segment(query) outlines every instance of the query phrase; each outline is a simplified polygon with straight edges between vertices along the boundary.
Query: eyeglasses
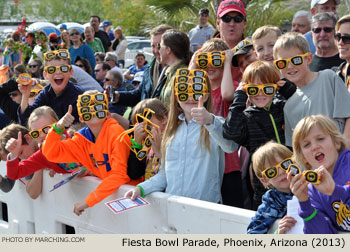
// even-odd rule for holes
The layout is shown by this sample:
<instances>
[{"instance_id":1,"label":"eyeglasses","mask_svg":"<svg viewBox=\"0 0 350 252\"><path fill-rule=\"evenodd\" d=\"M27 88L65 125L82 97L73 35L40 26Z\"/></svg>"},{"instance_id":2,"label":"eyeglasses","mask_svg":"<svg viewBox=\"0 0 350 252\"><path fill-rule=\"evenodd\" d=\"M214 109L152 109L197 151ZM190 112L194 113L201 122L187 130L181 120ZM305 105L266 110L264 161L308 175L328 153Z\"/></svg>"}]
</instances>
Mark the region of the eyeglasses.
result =
<instances>
[{"instance_id":1,"label":"eyeglasses","mask_svg":"<svg viewBox=\"0 0 350 252\"><path fill-rule=\"evenodd\" d=\"M139 123L146 122L144 129L148 134L150 136L153 138L152 131L151 133L152 128L151 125L158 128L160 127L158 125L153 123L151 120L152 116L156 113L154 111L148 108L145 108L142 115L140 114L136 114L136 122Z\"/></svg>"},{"instance_id":2,"label":"eyeglasses","mask_svg":"<svg viewBox=\"0 0 350 252\"><path fill-rule=\"evenodd\" d=\"M101 110L103 111L99 111L91 112L81 113L79 116L86 122L91 120L93 118L94 114L97 119L101 120L107 117L107 110Z\"/></svg>"},{"instance_id":3,"label":"eyeglasses","mask_svg":"<svg viewBox=\"0 0 350 252\"><path fill-rule=\"evenodd\" d=\"M29 68L34 68L38 67L38 65L28 65Z\"/></svg>"},{"instance_id":4,"label":"eyeglasses","mask_svg":"<svg viewBox=\"0 0 350 252\"><path fill-rule=\"evenodd\" d=\"M14 93L9 93L7 94L11 97L17 97L19 94L16 92L12 92Z\"/></svg>"},{"instance_id":5,"label":"eyeglasses","mask_svg":"<svg viewBox=\"0 0 350 252\"><path fill-rule=\"evenodd\" d=\"M335 40L336 38L337 42L341 42L339 41L342 40L344 44L350 44L350 35L343 35L343 37L340 33L336 33L335 36Z\"/></svg>"},{"instance_id":6,"label":"eyeglasses","mask_svg":"<svg viewBox=\"0 0 350 252\"><path fill-rule=\"evenodd\" d=\"M198 67L203 68L208 68L208 66L212 66L214 68L220 68L222 67L225 60L225 53L223 52L201 52L196 55L196 63Z\"/></svg>"},{"instance_id":7,"label":"eyeglasses","mask_svg":"<svg viewBox=\"0 0 350 252\"><path fill-rule=\"evenodd\" d=\"M207 94L207 92L203 93L176 93L176 95L178 99L178 101L183 102L187 102L191 96L192 100L192 101L197 102L199 101L200 96L204 96L202 95Z\"/></svg>"},{"instance_id":8,"label":"eyeglasses","mask_svg":"<svg viewBox=\"0 0 350 252\"><path fill-rule=\"evenodd\" d=\"M233 19L235 23L240 23L246 19L243 16L239 15L235 16L225 15L222 18L221 16L221 20L225 23L230 23Z\"/></svg>"},{"instance_id":9,"label":"eyeglasses","mask_svg":"<svg viewBox=\"0 0 350 252\"><path fill-rule=\"evenodd\" d=\"M44 59L45 61L49 61L55 59L57 57L61 59L70 59L70 55L68 50L66 49L58 49L60 50L53 51L49 51L45 53L44 54Z\"/></svg>"},{"instance_id":10,"label":"eyeglasses","mask_svg":"<svg viewBox=\"0 0 350 252\"><path fill-rule=\"evenodd\" d=\"M94 72L99 72L101 70L99 69L95 69Z\"/></svg>"},{"instance_id":11,"label":"eyeglasses","mask_svg":"<svg viewBox=\"0 0 350 252\"><path fill-rule=\"evenodd\" d=\"M277 84L258 84L260 85L252 84L246 84L244 86L246 90L247 95L250 96L256 96L262 91L264 95L269 96L273 96L276 92L277 88Z\"/></svg>"},{"instance_id":12,"label":"eyeglasses","mask_svg":"<svg viewBox=\"0 0 350 252\"><path fill-rule=\"evenodd\" d=\"M40 134L40 132L43 132L44 134L48 134L49 131L52 126L52 124L48 125L47 125L42 128L37 130L33 130L29 132L29 135L34 139L35 139L39 138Z\"/></svg>"},{"instance_id":13,"label":"eyeglasses","mask_svg":"<svg viewBox=\"0 0 350 252\"><path fill-rule=\"evenodd\" d=\"M108 104L107 95L103 93L99 93L95 94L83 94L78 96L78 103L77 101L78 106L84 106L93 105L93 103L104 103L108 108Z\"/></svg>"},{"instance_id":14,"label":"eyeglasses","mask_svg":"<svg viewBox=\"0 0 350 252\"><path fill-rule=\"evenodd\" d=\"M277 69L282 70L286 68L287 68L289 61L292 65L297 66L302 65L304 62L304 57L308 56L310 53L308 52L306 53L301 55L297 55L293 57L285 59L274 60L274 63L277 68Z\"/></svg>"},{"instance_id":15,"label":"eyeglasses","mask_svg":"<svg viewBox=\"0 0 350 252\"><path fill-rule=\"evenodd\" d=\"M69 34L71 35L69 36L80 35L80 33L78 32L73 32Z\"/></svg>"},{"instance_id":16,"label":"eyeglasses","mask_svg":"<svg viewBox=\"0 0 350 252\"><path fill-rule=\"evenodd\" d=\"M82 68L86 67L82 64L75 64L75 66Z\"/></svg>"},{"instance_id":17,"label":"eyeglasses","mask_svg":"<svg viewBox=\"0 0 350 252\"><path fill-rule=\"evenodd\" d=\"M32 98L37 96L42 90L43 89L33 89L30 91L30 95L29 98Z\"/></svg>"},{"instance_id":18,"label":"eyeglasses","mask_svg":"<svg viewBox=\"0 0 350 252\"><path fill-rule=\"evenodd\" d=\"M266 177L268 179L272 179L278 176L278 170L279 168L286 172L288 171L289 166L293 164L293 162L291 158L288 158L284 160L276 165L276 166L268 168L262 171L262 175Z\"/></svg>"},{"instance_id":19,"label":"eyeglasses","mask_svg":"<svg viewBox=\"0 0 350 252\"><path fill-rule=\"evenodd\" d=\"M53 74L57 71L60 71L62 73L67 73L71 71L71 65L61 65L59 66L46 66L44 70L49 74Z\"/></svg>"},{"instance_id":20,"label":"eyeglasses","mask_svg":"<svg viewBox=\"0 0 350 252\"><path fill-rule=\"evenodd\" d=\"M321 28L319 27L317 28L312 28L312 31L317 34L321 32L322 30L326 33L330 33L332 32L334 28L332 27L325 27Z\"/></svg>"},{"instance_id":21,"label":"eyeglasses","mask_svg":"<svg viewBox=\"0 0 350 252\"><path fill-rule=\"evenodd\" d=\"M197 77L206 77L207 75L206 71L197 69L189 69L185 68L181 68L177 70L176 75L177 76L189 76L191 75Z\"/></svg>"},{"instance_id":22,"label":"eyeglasses","mask_svg":"<svg viewBox=\"0 0 350 252\"><path fill-rule=\"evenodd\" d=\"M289 165L287 172L287 173L292 172L293 177L294 176L300 173L301 173L301 172L300 168L296 165L294 164L290 164L292 165Z\"/></svg>"},{"instance_id":23,"label":"eyeglasses","mask_svg":"<svg viewBox=\"0 0 350 252\"><path fill-rule=\"evenodd\" d=\"M251 41L247 40L243 40L241 41L235 46L233 50L234 54L238 51L243 49L244 48L249 46L253 46L253 43Z\"/></svg>"},{"instance_id":24,"label":"eyeglasses","mask_svg":"<svg viewBox=\"0 0 350 252\"><path fill-rule=\"evenodd\" d=\"M83 113L99 111L103 110L107 110L107 107L103 104L95 104L97 105L89 106L82 106L84 107L78 106L78 113L83 114Z\"/></svg>"},{"instance_id":25,"label":"eyeglasses","mask_svg":"<svg viewBox=\"0 0 350 252\"><path fill-rule=\"evenodd\" d=\"M205 82L199 82L201 83L195 82L190 83L182 82L184 83L180 82L182 83L176 83L175 86L175 91L178 92L191 92L189 93L198 92L207 92L208 90L207 85L202 84ZM193 77L196 78L200 78L198 77Z\"/></svg>"}]
</instances>

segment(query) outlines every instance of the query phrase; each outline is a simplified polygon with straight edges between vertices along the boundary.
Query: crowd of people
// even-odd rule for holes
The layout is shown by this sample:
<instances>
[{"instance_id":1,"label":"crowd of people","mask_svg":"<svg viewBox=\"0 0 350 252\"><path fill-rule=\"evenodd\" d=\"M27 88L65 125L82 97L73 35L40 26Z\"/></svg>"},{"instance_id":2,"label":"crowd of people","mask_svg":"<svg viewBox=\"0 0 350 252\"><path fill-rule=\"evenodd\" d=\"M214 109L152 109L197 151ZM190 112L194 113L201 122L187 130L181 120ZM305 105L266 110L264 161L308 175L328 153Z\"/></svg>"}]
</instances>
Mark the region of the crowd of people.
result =
<instances>
[{"instance_id":1,"label":"crowd of people","mask_svg":"<svg viewBox=\"0 0 350 252\"><path fill-rule=\"evenodd\" d=\"M8 54L0 73L5 76L11 74L16 78L4 78L0 88L0 107L4 118L0 138L1 157L7 164L7 176L1 177L0 188L8 193L17 179L23 179L29 196L35 199L41 194L43 169L49 169L51 177L56 173L71 173L80 169L85 171L82 176L97 176L102 180L99 186L85 198L74 205L74 213L79 215L111 194L123 184L135 185L125 195L133 200L156 191L257 211L247 228L247 234L267 233L276 220L280 219L276 233L283 234L292 229L297 220L287 215L287 201L295 197L299 203L299 214L304 223L304 233L336 233L350 230L349 196L350 184L350 110L349 64L350 60L350 15L337 18L336 10L340 0L311 0L311 11L299 11L294 15L291 32L282 34L278 27L266 24L246 38L244 34L248 19L244 4L239 0L223 0L218 7L215 30L208 22L210 13L206 8L198 10L198 25L187 34L166 24L152 28L150 35L153 56L148 63L142 52L135 56L135 65L124 71L126 40L120 28L111 31L109 22L104 22L100 30L100 17L91 15L90 24L84 31L84 36L75 29L67 31L62 27L61 38L43 33L27 33L24 38L34 54L21 64L19 55ZM31 76L28 84L20 80L25 72ZM12 35L7 46L10 51L16 38Z\"/></svg>"}]
</instances>

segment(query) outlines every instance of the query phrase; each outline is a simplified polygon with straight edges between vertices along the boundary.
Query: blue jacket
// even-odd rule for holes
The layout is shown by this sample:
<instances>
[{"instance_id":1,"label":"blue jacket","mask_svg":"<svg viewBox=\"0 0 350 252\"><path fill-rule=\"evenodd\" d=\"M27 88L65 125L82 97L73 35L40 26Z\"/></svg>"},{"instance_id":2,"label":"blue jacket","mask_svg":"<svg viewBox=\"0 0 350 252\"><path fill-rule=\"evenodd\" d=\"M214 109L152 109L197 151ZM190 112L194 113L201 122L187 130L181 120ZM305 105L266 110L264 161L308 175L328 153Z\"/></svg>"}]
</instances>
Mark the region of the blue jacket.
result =
<instances>
[{"instance_id":1,"label":"blue jacket","mask_svg":"<svg viewBox=\"0 0 350 252\"><path fill-rule=\"evenodd\" d=\"M28 119L32 111L36 108L45 105L51 107L56 113L59 119L61 118L67 113L69 105L72 105L73 107L72 115L74 116L75 120L74 122L79 122L79 117L77 111L77 105L76 107L78 96L84 92L78 85L76 85L69 81L64 90L60 94L56 96L51 86L51 84L44 87L43 91L40 92L36 98L33 104L27 107L23 114L20 114L20 105L17 112L20 125L26 125Z\"/></svg>"},{"instance_id":2,"label":"blue jacket","mask_svg":"<svg viewBox=\"0 0 350 252\"><path fill-rule=\"evenodd\" d=\"M291 200L293 196L292 194L288 194L281 192L276 189L270 189L264 194L262 199L262 203L257 210L255 216L251 220L247 228L247 234L260 234L267 233L270 228L276 220L285 216L287 212L287 200Z\"/></svg>"}]
</instances>

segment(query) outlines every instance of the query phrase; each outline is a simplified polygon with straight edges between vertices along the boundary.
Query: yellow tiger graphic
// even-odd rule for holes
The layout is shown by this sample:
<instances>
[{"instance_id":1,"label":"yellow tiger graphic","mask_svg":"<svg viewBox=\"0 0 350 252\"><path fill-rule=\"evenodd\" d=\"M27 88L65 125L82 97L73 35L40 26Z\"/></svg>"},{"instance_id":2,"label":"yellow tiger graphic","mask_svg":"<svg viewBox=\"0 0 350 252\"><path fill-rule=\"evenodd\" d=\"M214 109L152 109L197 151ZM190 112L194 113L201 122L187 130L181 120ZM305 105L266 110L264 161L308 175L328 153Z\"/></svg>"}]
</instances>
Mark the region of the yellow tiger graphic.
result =
<instances>
[{"instance_id":1,"label":"yellow tiger graphic","mask_svg":"<svg viewBox=\"0 0 350 252\"><path fill-rule=\"evenodd\" d=\"M340 201L336 201L332 203L332 207L333 209L336 213L336 220L339 226L343 228L345 230L350 231L350 207L344 204Z\"/></svg>"}]
</instances>

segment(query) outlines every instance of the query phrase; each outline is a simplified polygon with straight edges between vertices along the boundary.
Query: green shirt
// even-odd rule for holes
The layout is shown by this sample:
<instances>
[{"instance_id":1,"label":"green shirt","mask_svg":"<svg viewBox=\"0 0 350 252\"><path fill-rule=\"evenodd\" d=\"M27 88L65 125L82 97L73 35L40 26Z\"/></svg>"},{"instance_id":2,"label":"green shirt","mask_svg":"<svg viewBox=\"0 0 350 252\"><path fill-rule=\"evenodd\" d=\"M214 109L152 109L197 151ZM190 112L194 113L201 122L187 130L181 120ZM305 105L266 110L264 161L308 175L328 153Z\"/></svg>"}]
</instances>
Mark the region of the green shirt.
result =
<instances>
[{"instance_id":1,"label":"green shirt","mask_svg":"<svg viewBox=\"0 0 350 252\"><path fill-rule=\"evenodd\" d=\"M91 48L94 52L94 53L97 52L105 52L103 45L100 39L96 37L94 38L94 42L87 42L87 43Z\"/></svg>"}]
</instances>

